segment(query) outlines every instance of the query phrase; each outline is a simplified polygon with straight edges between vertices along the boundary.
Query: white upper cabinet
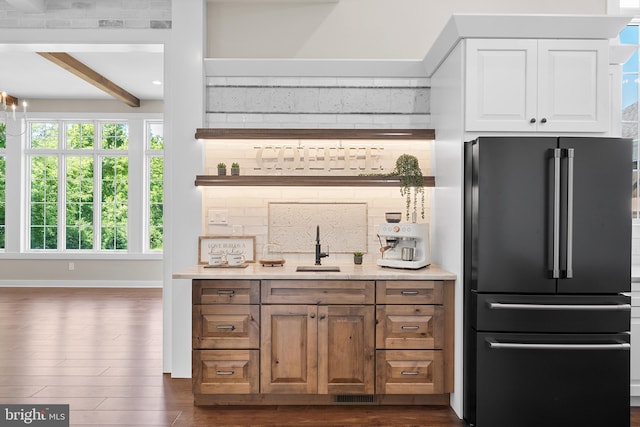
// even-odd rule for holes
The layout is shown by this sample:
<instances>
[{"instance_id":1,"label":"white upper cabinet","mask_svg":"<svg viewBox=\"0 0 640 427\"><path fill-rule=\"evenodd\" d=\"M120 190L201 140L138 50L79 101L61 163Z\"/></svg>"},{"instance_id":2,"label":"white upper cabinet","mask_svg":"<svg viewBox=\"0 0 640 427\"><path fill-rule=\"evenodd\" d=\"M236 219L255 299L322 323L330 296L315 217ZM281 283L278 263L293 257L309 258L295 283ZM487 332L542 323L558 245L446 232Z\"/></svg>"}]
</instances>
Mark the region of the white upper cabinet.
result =
<instances>
[{"instance_id":1,"label":"white upper cabinet","mask_svg":"<svg viewBox=\"0 0 640 427\"><path fill-rule=\"evenodd\" d=\"M467 39L466 44L466 88L465 126L467 131L554 132L607 132L609 124L608 91L608 42L604 40L547 40L525 39Z\"/></svg>"}]
</instances>

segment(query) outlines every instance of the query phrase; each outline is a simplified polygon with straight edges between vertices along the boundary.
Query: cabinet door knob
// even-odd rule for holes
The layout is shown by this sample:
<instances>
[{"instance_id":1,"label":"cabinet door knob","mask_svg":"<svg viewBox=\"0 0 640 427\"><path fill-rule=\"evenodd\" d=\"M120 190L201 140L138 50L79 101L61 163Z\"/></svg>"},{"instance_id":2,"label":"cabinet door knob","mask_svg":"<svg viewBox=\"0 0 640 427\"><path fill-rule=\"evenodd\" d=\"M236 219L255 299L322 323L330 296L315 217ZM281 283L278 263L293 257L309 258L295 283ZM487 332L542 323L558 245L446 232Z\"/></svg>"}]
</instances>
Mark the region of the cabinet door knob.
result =
<instances>
[{"instance_id":1,"label":"cabinet door knob","mask_svg":"<svg viewBox=\"0 0 640 427\"><path fill-rule=\"evenodd\" d=\"M311 314L310 317L312 319L313 319L317 316L315 314Z\"/></svg>"},{"instance_id":2,"label":"cabinet door knob","mask_svg":"<svg viewBox=\"0 0 640 427\"><path fill-rule=\"evenodd\" d=\"M531 124L536 123L536 119L535 118L531 118L530 121Z\"/></svg>"},{"instance_id":3,"label":"cabinet door knob","mask_svg":"<svg viewBox=\"0 0 640 427\"><path fill-rule=\"evenodd\" d=\"M547 119L546 118L542 118L541 120L541 124L542 122L543 124L547 122Z\"/></svg>"},{"instance_id":4,"label":"cabinet door knob","mask_svg":"<svg viewBox=\"0 0 640 427\"><path fill-rule=\"evenodd\" d=\"M321 320L322 320L326 318L326 315L322 314L319 316L320 321Z\"/></svg>"}]
</instances>

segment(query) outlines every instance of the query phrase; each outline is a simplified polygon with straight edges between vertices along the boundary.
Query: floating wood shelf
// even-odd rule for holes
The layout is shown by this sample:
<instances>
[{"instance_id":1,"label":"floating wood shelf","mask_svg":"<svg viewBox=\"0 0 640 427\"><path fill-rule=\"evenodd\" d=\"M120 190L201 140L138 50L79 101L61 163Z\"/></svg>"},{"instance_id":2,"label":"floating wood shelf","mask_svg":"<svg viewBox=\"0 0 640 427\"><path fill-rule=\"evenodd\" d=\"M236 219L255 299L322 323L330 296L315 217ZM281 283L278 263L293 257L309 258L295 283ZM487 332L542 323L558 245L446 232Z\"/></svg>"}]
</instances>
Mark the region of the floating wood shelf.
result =
<instances>
[{"instance_id":1,"label":"floating wood shelf","mask_svg":"<svg viewBox=\"0 0 640 427\"><path fill-rule=\"evenodd\" d=\"M197 175L195 182L195 186L307 186L329 186L340 187L345 186L368 187L400 187L400 178L396 176L267 176L263 175L247 176L235 176ZM424 187L435 187L435 178L432 176L426 176L424 179Z\"/></svg>"},{"instance_id":2,"label":"floating wood shelf","mask_svg":"<svg viewBox=\"0 0 640 427\"><path fill-rule=\"evenodd\" d=\"M232 128L197 128L195 135L196 139L214 140L217 139L360 139L383 140L435 140L435 130L431 129L268 129Z\"/></svg>"}]
</instances>

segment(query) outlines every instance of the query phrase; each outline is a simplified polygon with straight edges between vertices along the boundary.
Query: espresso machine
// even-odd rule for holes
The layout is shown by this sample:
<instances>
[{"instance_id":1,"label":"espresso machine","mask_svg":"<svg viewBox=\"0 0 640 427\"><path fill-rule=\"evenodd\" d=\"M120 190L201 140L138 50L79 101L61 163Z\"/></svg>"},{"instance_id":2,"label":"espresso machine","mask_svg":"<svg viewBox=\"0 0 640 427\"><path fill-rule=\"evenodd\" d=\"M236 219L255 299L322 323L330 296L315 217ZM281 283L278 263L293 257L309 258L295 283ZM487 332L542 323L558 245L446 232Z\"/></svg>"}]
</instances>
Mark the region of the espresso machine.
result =
<instances>
[{"instance_id":1,"label":"espresso machine","mask_svg":"<svg viewBox=\"0 0 640 427\"><path fill-rule=\"evenodd\" d=\"M377 262L378 266L386 267L410 269L418 269L426 266L431 263L431 258L429 242L429 229L428 224L420 223L387 223L379 226L378 238L380 239L381 249L380 247L381 257Z\"/></svg>"}]
</instances>

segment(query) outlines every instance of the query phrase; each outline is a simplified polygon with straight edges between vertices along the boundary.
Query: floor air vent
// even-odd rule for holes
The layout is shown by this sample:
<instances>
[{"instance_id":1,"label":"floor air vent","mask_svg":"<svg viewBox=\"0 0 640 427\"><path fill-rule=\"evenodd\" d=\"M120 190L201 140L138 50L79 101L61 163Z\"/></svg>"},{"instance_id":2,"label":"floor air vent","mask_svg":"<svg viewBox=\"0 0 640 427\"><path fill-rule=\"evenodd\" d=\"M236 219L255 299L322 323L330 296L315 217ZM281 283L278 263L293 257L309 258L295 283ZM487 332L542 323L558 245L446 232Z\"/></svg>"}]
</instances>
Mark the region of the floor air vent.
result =
<instances>
[{"instance_id":1,"label":"floor air vent","mask_svg":"<svg viewBox=\"0 0 640 427\"><path fill-rule=\"evenodd\" d=\"M377 402L375 396L371 395L335 395L335 403L352 404L376 404Z\"/></svg>"}]
</instances>

